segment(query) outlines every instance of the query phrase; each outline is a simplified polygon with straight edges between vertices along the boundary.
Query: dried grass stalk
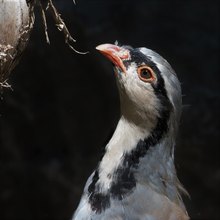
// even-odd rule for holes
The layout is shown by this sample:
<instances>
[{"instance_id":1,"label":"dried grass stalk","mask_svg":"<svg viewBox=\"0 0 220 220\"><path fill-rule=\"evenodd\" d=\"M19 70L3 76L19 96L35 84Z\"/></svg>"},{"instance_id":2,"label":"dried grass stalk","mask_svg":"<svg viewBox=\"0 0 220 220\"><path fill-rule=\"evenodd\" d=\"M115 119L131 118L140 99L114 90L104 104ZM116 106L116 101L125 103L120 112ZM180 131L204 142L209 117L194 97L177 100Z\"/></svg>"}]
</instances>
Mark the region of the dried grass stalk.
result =
<instances>
[{"instance_id":1,"label":"dried grass stalk","mask_svg":"<svg viewBox=\"0 0 220 220\"><path fill-rule=\"evenodd\" d=\"M39 4L41 9L43 21L45 32L46 39L49 44L50 42L47 31L47 24L46 20L45 11L50 11L53 17L55 23L59 31L63 32L65 39L65 43L75 52L79 54L86 54L89 52L81 52L75 49L72 45L72 43L75 43L76 41L71 35L65 23L61 17L61 16L54 5L52 0L47 0L48 3L46 9L44 9L41 3L42 0L39 0ZM75 5L75 1L73 1L74 3Z\"/></svg>"}]
</instances>

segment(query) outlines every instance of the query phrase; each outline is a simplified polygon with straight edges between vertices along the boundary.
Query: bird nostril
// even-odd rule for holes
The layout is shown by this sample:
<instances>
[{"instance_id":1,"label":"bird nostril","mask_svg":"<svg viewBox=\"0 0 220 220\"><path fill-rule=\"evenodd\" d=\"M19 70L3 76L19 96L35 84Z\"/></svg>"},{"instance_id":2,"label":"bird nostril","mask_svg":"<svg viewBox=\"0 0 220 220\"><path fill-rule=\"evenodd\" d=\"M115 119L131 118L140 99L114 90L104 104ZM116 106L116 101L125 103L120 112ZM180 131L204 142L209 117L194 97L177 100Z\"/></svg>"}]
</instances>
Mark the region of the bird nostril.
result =
<instances>
[{"instance_id":1,"label":"bird nostril","mask_svg":"<svg viewBox=\"0 0 220 220\"><path fill-rule=\"evenodd\" d=\"M125 59L126 60L130 58L130 54L128 50L121 49L123 50L119 51L118 55L121 59Z\"/></svg>"}]
</instances>

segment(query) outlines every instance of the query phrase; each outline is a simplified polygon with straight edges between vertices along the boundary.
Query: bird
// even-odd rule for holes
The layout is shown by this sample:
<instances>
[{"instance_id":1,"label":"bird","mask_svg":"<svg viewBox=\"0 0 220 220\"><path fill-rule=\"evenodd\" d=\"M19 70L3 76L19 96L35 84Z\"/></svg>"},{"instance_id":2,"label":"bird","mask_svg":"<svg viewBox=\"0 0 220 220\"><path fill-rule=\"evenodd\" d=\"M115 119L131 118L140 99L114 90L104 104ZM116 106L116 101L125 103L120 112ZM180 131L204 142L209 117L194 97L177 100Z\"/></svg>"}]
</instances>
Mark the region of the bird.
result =
<instances>
[{"instance_id":1,"label":"bird","mask_svg":"<svg viewBox=\"0 0 220 220\"><path fill-rule=\"evenodd\" d=\"M127 45L104 43L95 48L108 59L113 65L120 101L120 118L113 134L109 141L105 147L105 152L94 171L88 179L85 185L84 191L78 206L71 220L188 220L189 216L182 199L182 194L188 194L178 179L176 172L174 161L174 152L175 142L180 120L182 104L181 86L176 74L172 67L162 56L150 49L144 47L134 48Z\"/></svg>"}]
</instances>

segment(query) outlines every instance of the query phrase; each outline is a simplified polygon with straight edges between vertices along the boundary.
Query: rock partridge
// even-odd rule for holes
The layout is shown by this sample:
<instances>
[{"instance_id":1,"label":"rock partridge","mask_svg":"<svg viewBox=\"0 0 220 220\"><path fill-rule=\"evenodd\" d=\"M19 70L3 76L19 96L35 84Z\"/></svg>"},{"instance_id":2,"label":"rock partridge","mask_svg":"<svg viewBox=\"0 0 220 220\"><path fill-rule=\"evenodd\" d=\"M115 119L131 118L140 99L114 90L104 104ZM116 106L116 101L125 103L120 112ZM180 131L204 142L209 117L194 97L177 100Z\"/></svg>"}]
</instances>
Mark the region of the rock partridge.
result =
<instances>
[{"instance_id":1,"label":"rock partridge","mask_svg":"<svg viewBox=\"0 0 220 220\"><path fill-rule=\"evenodd\" d=\"M175 142L181 111L181 107L182 101L180 84L176 74L168 62L157 53L147 48L133 48L130 46L122 46L110 44L102 44L96 48L113 63L119 94L121 115L115 131L105 148L105 153L94 172L88 179L79 205L73 216L72 220L187 220L189 218L180 194L185 191L177 177L174 162L174 150Z\"/></svg>"}]
</instances>

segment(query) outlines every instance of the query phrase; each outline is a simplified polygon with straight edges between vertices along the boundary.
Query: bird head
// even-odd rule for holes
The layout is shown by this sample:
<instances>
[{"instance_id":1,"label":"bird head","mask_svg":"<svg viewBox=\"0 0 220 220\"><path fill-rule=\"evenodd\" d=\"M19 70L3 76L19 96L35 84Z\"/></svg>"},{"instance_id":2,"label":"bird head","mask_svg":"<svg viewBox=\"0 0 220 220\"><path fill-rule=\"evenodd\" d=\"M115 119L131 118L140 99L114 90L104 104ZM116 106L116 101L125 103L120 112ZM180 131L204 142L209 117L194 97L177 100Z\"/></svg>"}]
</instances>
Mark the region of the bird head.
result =
<instances>
[{"instance_id":1,"label":"bird head","mask_svg":"<svg viewBox=\"0 0 220 220\"><path fill-rule=\"evenodd\" d=\"M149 49L143 47L141 48L133 48L129 46L122 46L111 44L103 44L96 47L96 48L113 63L117 83L119 90L121 106L121 111L123 116L137 124L146 124L146 119L149 126L153 128L159 119L165 117L169 117L170 121L176 122L172 124L176 127L176 124L179 120L181 109L181 90L179 81L174 71L168 62L157 53Z\"/></svg>"}]
</instances>

